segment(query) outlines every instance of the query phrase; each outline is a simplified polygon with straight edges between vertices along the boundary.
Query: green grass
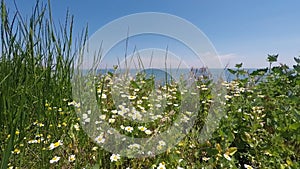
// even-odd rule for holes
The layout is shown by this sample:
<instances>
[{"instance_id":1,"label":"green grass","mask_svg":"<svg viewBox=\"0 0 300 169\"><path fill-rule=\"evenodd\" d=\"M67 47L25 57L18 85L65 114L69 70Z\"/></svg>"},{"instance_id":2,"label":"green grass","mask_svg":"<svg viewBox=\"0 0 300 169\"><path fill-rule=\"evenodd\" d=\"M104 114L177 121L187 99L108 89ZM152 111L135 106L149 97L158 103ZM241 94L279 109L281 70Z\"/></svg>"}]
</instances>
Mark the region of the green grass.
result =
<instances>
[{"instance_id":1,"label":"green grass","mask_svg":"<svg viewBox=\"0 0 300 169\"><path fill-rule=\"evenodd\" d=\"M202 137L199 133L205 123L211 124L214 122L206 120L213 100L219 99L212 94L214 83L209 79L197 79L195 88L200 96L192 99L199 104L198 112L193 112L197 118L190 132L174 147L167 148L166 152L148 157L138 158L130 158L122 156L114 161L110 159L116 154L106 151L85 133L86 126L97 121L105 121L121 133L129 137L135 137L150 138L160 132L167 131L180 114L181 102L184 96L177 83L168 84L156 90L162 93L161 98L156 95L156 102L151 102L150 95L154 82L152 78L146 78L142 73L128 83L129 90L123 91L124 87L112 80L119 77L114 74L105 74L94 78L93 74L83 77L88 79L87 86L93 87L99 109L105 116L94 118L98 114L88 112L86 107L73 97L72 87L72 80L75 69L74 65L77 60L76 54L82 54L87 34L86 30L76 43L79 44L77 48L73 48L75 41L72 35L73 17L67 14L65 24L56 29L53 24L50 7L44 7L39 4L35 6L32 16L27 21L18 13L8 16L4 1L1 1L1 42L2 48L0 62L0 145L1 151L0 158L1 168L15 167L22 168L154 168L162 167L171 168L244 168L248 165L254 168L300 168L300 131L299 114L300 97L299 59L295 58L295 64L292 69L283 64L279 66L271 66L276 61L278 56L269 55L267 61L271 64L268 68L249 73L242 68L242 64L237 64L235 70L230 70L236 77L235 81L221 83L223 87L227 89L223 104L226 115L221 119L219 128L214 131L211 138L204 142L200 142ZM148 123L139 123L133 120L125 119L124 115L115 113L123 110L128 112L126 105L121 106L114 101L112 89L119 88L130 101L137 113L149 112L152 108L161 103L164 93L167 97L168 104L162 113L152 115L152 121ZM154 149L160 149L168 145L161 142ZM61 157L55 162L55 156ZM70 159L74 154L76 159ZM247 78L240 79L241 75ZM106 142L111 138L106 137ZM147 128L147 132L141 127Z\"/></svg>"}]
</instances>

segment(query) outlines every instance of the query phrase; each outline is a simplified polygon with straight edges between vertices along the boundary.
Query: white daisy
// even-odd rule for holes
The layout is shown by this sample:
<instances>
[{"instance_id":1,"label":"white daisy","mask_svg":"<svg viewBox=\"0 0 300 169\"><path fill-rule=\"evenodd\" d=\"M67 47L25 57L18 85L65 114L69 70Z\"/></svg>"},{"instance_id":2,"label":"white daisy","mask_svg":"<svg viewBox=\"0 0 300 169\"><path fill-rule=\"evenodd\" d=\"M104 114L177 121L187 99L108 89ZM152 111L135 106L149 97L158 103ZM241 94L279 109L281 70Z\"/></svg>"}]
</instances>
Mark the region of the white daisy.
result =
<instances>
[{"instance_id":1,"label":"white daisy","mask_svg":"<svg viewBox=\"0 0 300 169\"><path fill-rule=\"evenodd\" d=\"M60 157L56 156L54 156L50 161L50 163L55 163L59 161L60 159Z\"/></svg>"},{"instance_id":2,"label":"white daisy","mask_svg":"<svg viewBox=\"0 0 300 169\"><path fill-rule=\"evenodd\" d=\"M133 130L133 128L129 126L125 127L125 129L126 131L131 133Z\"/></svg>"},{"instance_id":3,"label":"white daisy","mask_svg":"<svg viewBox=\"0 0 300 169\"><path fill-rule=\"evenodd\" d=\"M112 154L112 156L110 158L111 162L115 162L119 160L120 159L120 155L118 154Z\"/></svg>"}]
</instances>

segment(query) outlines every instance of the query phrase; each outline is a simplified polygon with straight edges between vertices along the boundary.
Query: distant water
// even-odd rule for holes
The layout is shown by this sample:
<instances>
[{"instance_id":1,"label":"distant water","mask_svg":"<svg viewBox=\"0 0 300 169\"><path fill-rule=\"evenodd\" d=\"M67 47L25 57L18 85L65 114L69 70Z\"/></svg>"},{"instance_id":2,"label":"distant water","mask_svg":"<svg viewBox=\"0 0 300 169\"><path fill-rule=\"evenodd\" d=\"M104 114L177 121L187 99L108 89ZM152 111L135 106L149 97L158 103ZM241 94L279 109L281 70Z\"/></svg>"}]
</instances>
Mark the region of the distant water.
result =
<instances>
[{"instance_id":1,"label":"distant water","mask_svg":"<svg viewBox=\"0 0 300 169\"><path fill-rule=\"evenodd\" d=\"M168 69L166 72L165 69L161 69L151 68L152 69L147 69L143 70L146 74L147 78L153 75L155 77L155 81L165 83L166 77L168 82L172 79L178 80L181 76L188 77L191 73L191 69ZM226 81L230 82L236 78L234 74L233 76L227 69L205 69L203 70L199 69L197 70L193 70L193 73L197 76L202 76L200 75L209 76L215 80L221 78ZM108 72L114 73L116 71L113 69L98 69L96 73L99 74L105 74ZM142 71L140 70L135 69L131 69L128 71L130 75L134 77L137 73ZM256 70L257 69L244 69L250 73ZM118 69L116 72L119 73L123 73L126 71ZM85 74L89 71L84 69L83 74ZM242 76L241 76L238 78L246 78Z\"/></svg>"}]
</instances>

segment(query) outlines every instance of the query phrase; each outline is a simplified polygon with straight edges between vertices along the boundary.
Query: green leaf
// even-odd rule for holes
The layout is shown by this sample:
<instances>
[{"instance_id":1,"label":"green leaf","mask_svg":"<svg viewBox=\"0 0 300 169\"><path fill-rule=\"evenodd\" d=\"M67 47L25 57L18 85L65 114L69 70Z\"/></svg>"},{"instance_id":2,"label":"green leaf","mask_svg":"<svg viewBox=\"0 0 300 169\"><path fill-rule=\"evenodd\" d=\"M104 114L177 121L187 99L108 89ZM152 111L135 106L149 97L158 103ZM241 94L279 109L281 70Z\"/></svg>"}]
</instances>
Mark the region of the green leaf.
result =
<instances>
[{"instance_id":1,"label":"green leaf","mask_svg":"<svg viewBox=\"0 0 300 169\"><path fill-rule=\"evenodd\" d=\"M268 70L268 68L263 68L265 69L258 69L254 71L251 73L250 74L251 76L264 75Z\"/></svg>"},{"instance_id":2,"label":"green leaf","mask_svg":"<svg viewBox=\"0 0 300 169\"><path fill-rule=\"evenodd\" d=\"M276 62L278 57L278 53L277 55L268 55L267 61L271 63L274 62Z\"/></svg>"},{"instance_id":3,"label":"green leaf","mask_svg":"<svg viewBox=\"0 0 300 169\"><path fill-rule=\"evenodd\" d=\"M298 65L300 62L300 57L298 58L294 57L294 59Z\"/></svg>"},{"instance_id":4,"label":"green leaf","mask_svg":"<svg viewBox=\"0 0 300 169\"><path fill-rule=\"evenodd\" d=\"M281 67L277 66L272 68L273 73L277 73L281 75L283 74L282 69Z\"/></svg>"},{"instance_id":5,"label":"green leaf","mask_svg":"<svg viewBox=\"0 0 300 169\"><path fill-rule=\"evenodd\" d=\"M293 65L294 69L299 73L300 73L300 65Z\"/></svg>"},{"instance_id":6,"label":"green leaf","mask_svg":"<svg viewBox=\"0 0 300 169\"><path fill-rule=\"evenodd\" d=\"M95 164L92 168L93 169L99 169L100 167L100 165L99 164Z\"/></svg>"},{"instance_id":7,"label":"green leaf","mask_svg":"<svg viewBox=\"0 0 300 169\"><path fill-rule=\"evenodd\" d=\"M111 76L109 77L113 77L115 75L113 73L108 71L107 74Z\"/></svg>"},{"instance_id":8,"label":"green leaf","mask_svg":"<svg viewBox=\"0 0 300 169\"><path fill-rule=\"evenodd\" d=\"M292 130L296 130L300 127L300 123L294 123L290 125L289 124L289 129Z\"/></svg>"},{"instance_id":9,"label":"green leaf","mask_svg":"<svg viewBox=\"0 0 300 169\"><path fill-rule=\"evenodd\" d=\"M131 81L131 83L132 87L137 88L139 88L139 86L135 81Z\"/></svg>"},{"instance_id":10,"label":"green leaf","mask_svg":"<svg viewBox=\"0 0 300 169\"><path fill-rule=\"evenodd\" d=\"M113 69L116 70L118 69L118 65L113 65Z\"/></svg>"},{"instance_id":11,"label":"green leaf","mask_svg":"<svg viewBox=\"0 0 300 169\"><path fill-rule=\"evenodd\" d=\"M0 85L12 74L12 70L9 74L0 81Z\"/></svg>"},{"instance_id":12,"label":"green leaf","mask_svg":"<svg viewBox=\"0 0 300 169\"><path fill-rule=\"evenodd\" d=\"M206 149L208 156L214 156L220 152L216 149L214 148L208 148Z\"/></svg>"},{"instance_id":13,"label":"green leaf","mask_svg":"<svg viewBox=\"0 0 300 169\"><path fill-rule=\"evenodd\" d=\"M236 64L235 67L237 68L241 68L243 64L244 63L239 63L241 64Z\"/></svg>"},{"instance_id":14,"label":"green leaf","mask_svg":"<svg viewBox=\"0 0 300 169\"><path fill-rule=\"evenodd\" d=\"M238 72L240 75L244 75L248 73L244 70L238 70Z\"/></svg>"},{"instance_id":15,"label":"green leaf","mask_svg":"<svg viewBox=\"0 0 300 169\"><path fill-rule=\"evenodd\" d=\"M235 74L237 72L235 70L227 68L229 69L227 69L231 74Z\"/></svg>"}]
</instances>

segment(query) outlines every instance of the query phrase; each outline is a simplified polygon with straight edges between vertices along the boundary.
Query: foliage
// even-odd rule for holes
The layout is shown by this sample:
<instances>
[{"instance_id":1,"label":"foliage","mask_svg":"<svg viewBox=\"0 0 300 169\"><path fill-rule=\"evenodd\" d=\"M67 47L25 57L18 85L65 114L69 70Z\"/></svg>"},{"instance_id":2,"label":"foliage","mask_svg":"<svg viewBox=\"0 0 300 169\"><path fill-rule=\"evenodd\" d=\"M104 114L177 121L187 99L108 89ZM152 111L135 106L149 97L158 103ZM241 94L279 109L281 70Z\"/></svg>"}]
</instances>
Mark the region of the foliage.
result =
<instances>
[{"instance_id":1,"label":"foliage","mask_svg":"<svg viewBox=\"0 0 300 169\"><path fill-rule=\"evenodd\" d=\"M233 81L221 83L227 90L224 103L226 114L220 122L219 127L212 135L211 139L203 143L200 134L213 101L212 91L214 84L208 77L202 78L197 78L197 90L200 94L199 98L194 98L197 102L201 103L197 114L197 119L191 131L174 147L161 154L144 158L127 158L108 152L102 148L86 135L83 129L85 125L97 122L91 117L92 111L76 114L81 107L78 100L73 101L71 81L74 69L74 51L80 53L82 48L72 49L72 26L73 20L66 19L65 25L60 27L59 31L54 29L50 8L42 7L37 3L27 24L18 12L10 21L4 1L1 2L1 39L2 49L0 61L0 128L1 168L15 167L26 168L171 168L300 168L300 124L299 120L300 90L300 58L295 58L296 62L292 69L283 64L272 67L272 63L277 61L278 55L268 55L269 67L249 72L242 68L242 63L236 65L236 69L227 69L237 77ZM155 114L151 123L140 123L126 119L121 115L123 110L129 114L134 111L126 109L126 104L117 104L113 101L111 87L121 85L112 80L114 73L109 73L94 77L88 77L87 85L94 85L98 103L104 115L100 120L106 121L122 133L130 137L150 137L158 132L167 130L178 116L180 104L183 94L177 84L173 82L157 89L163 95L167 96L165 111L160 114ZM134 112L142 113L163 104L158 96L157 103L150 102L151 92L155 86L153 77L147 78L140 74L130 80L128 93L123 93L136 108ZM77 43L84 47L85 36ZM161 141L157 148L167 145ZM99 142L105 141L99 137Z\"/></svg>"}]
</instances>

